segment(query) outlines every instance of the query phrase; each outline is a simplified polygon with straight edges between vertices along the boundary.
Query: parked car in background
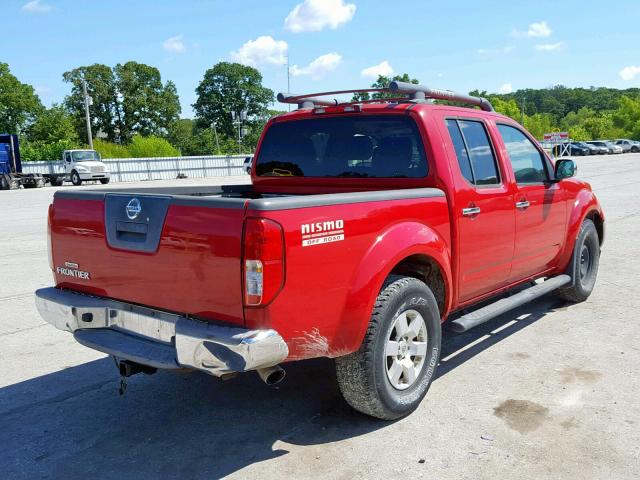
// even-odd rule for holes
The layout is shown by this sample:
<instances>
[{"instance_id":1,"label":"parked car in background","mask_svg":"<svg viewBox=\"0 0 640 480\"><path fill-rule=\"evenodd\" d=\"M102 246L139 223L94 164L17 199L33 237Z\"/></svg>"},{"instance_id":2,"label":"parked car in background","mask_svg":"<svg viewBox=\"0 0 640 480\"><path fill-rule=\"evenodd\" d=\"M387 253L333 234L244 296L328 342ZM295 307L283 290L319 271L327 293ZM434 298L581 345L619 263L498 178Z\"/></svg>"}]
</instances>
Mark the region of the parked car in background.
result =
<instances>
[{"instance_id":1,"label":"parked car in background","mask_svg":"<svg viewBox=\"0 0 640 480\"><path fill-rule=\"evenodd\" d=\"M615 140L615 144L623 148L625 153L629 152L636 153L640 152L640 142L635 141L627 139L619 139Z\"/></svg>"},{"instance_id":2,"label":"parked car in background","mask_svg":"<svg viewBox=\"0 0 640 480\"><path fill-rule=\"evenodd\" d=\"M585 142L572 142L576 145L587 149L589 155L595 155L601 153L601 148L594 145L591 145Z\"/></svg>"},{"instance_id":3,"label":"parked car in background","mask_svg":"<svg viewBox=\"0 0 640 480\"><path fill-rule=\"evenodd\" d=\"M624 153L624 149L620 145L616 145L614 142L610 141L604 141L604 142L610 150L610 153L617 154L619 154Z\"/></svg>"},{"instance_id":4,"label":"parked car in background","mask_svg":"<svg viewBox=\"0 0 640 480\"><path fill-rule=\"evenodd\" d=\"M553 146L553 153L555 157L562 156L583 156L591 154L591 150L587 147L581 146L577 143L573 142L568 144L558 145Z\"/></svg>"},{"instance_id":5,"label":"parked car in background","mask_svg":"<svg viewBox=\"0 0 640 480\"><path fill-rule=\"evenodd\" d=\"M243 167L244 171L248 174L251 174L251 172L253 156L246 156L243 163Z\"/></svg>"},{"instance_id":6,"label":"parked car in background","mask_svg":"<svg viewBox=\"0 0 640 480\"><path fill-rule=\"evenodd\" d=\"M606 142L602 141L587 141L589 142L584 142L590 145L593 145L599 148L599 153L602 154L609 154L614 153L613 149L609 146L608 146Z\"/></svg>"}]
</instances>

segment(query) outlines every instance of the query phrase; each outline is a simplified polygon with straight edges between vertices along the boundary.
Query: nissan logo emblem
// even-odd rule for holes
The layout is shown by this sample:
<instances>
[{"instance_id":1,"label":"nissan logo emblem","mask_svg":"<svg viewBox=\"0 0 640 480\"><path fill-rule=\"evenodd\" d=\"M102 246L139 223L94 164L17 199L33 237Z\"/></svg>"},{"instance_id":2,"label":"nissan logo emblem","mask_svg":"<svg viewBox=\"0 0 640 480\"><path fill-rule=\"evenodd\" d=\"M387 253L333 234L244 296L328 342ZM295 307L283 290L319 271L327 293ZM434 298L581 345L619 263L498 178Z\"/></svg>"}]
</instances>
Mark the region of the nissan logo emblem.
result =
<instances>
[{"instance_id":1,"label":"nissan logo emblem","mask_svg":"<svg viewBox=\"0 0 640 480\"><path fill-rule=\"evenodd\" d=\"M138 217L142 210L141 202L136 198L132 198L128 203L125 208L127 216L130 220L134 220Z\"/></svg>"}]
</instances>

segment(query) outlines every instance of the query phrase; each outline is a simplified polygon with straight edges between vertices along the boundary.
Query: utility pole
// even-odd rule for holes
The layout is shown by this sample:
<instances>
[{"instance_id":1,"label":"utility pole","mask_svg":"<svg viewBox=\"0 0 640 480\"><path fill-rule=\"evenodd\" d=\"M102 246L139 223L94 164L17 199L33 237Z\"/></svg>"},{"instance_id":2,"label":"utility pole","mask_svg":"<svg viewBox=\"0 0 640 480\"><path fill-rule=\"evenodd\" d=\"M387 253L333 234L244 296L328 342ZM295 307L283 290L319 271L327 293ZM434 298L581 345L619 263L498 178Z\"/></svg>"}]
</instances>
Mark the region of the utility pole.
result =
<instances>
[{"instance_id":1,"label":"utility pole","mask_svg":"<svg viewBox=\"0 0 640 480\"><path fill-rule=\"evenodd\" d=\"M87 85L85 80L83 80L82 83L84 102L86 122L88 139L88 143L91 150L93 150L93 143L89 107L91 105L92 101L87 92Z\"/></svg>"},{"instance_id":2,"label":"utility pole","mask_svg":"<svg viewBox=\"0 0 640 480\"><path fill-rule=\"evenodd\" d=\"M287 93L291 94L290 85L290 68L289 55L287 55ZM288 104L288 111L291 111L291 106L292 105Z\"/></svg>"},{"instance_id":3,"label":"utility pole","mask_svg":"<svg viewBox=\"0 0 640 480\"><path fill-rule=\"evenodd\" d=\"M245 130L242 126L244 121L246 121L247 117L247 111L232 112L232 122L238 129L238 140L237 138L238 146L238 154L242 153L241 149L241 145L242 139L245 134Z\"/></svg>"},{"instance_id":4,"label":"utility pole","mask_svg":"<svg viewBox=\"0 0 640 480\"><path fill-rule=\"evenodd\" d=\"M218 138L217 133L216 125L215 121L213 122L212 123L212 127L214 134L217 150L217 154L220 155L220 150Z\"/></svg>"},{"instance_id":5,"label":"utility pole","mask_svg":"<svg viewBox=\"0 0 640 480\"><path fill-rule=\"evenodd\" d=\"M523 96L521 108L521 123L524 127L525 111L525 106L526 96Z\"/></svg>"}]
</instances>

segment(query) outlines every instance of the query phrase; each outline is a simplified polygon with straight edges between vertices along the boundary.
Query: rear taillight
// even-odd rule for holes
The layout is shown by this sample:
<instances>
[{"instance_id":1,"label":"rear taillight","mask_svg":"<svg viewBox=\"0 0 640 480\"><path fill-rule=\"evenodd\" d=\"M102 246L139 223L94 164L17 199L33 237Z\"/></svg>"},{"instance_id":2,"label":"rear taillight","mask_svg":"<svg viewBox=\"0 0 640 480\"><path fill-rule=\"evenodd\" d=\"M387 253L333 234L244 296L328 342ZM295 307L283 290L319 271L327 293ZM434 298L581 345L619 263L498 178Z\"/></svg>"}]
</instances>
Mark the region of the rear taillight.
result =
<instances>
[{"instance_id":1,"label":"rear taillight","mask_svg":"<svg viewBox=\"0 0 640 480\"><path fill-rule=\"evenodd\" d=\"M265 305L271 302L279 292L284 282L284 249L283 230L279 224L271 220L256 218L250 218L245 221L244 240L244 269L243 273L244 283L244 302L246 306L258 306Z\"/></svg>"}]
</instances>

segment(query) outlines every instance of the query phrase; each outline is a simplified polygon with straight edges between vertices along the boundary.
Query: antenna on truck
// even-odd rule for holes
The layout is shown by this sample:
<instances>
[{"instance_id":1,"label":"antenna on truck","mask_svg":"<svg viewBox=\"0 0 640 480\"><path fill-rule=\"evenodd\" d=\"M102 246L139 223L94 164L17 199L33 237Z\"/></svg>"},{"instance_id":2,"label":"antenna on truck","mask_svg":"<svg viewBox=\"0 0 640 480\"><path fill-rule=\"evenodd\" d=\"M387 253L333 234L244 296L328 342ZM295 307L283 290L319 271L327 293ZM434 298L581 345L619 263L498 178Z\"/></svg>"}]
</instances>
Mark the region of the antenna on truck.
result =
<instances>
[{"instance_id":1,"label":"antenna on truck","mask_svg":"<svg viewBox=\"0 0 640 480\"><path fill-rule=\"evenodd\" d=\"M317 98L328 96L353 93L386 92L408 96L397 98L372 100L377 102L404 101L420 102L430 99L435 99L452 101L480 107L484 111L494 111L493 106L486 98L473 96L462 94L447 90L432 89L428 87L416 84L396 81L392 81L387 88L375 88L344 90L298 95L291 93L278 93L277 100L282 103L293 104L297 104L299 109L304 108L313 108L317 106L329 106L344 105L369 102L358 101L340 102L335 98L331 99Z\"/></svg>"}]
</instances>

